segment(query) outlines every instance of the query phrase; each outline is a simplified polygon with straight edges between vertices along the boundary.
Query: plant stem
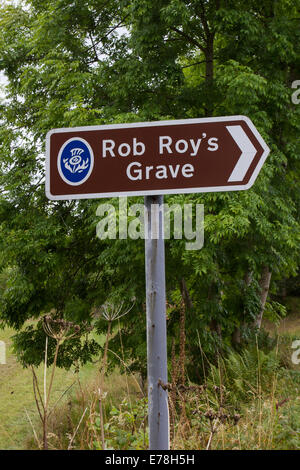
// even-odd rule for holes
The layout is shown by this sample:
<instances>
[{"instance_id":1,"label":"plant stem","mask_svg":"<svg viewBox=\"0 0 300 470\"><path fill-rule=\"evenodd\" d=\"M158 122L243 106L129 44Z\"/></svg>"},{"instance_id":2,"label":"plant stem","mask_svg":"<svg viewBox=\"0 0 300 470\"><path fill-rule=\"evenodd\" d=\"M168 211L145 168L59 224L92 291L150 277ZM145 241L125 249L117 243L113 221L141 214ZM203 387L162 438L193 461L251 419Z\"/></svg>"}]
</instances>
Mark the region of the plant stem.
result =
<instances>
[{"instance_id":1,"label":"plant stem","mask_svg":"<svg viewBox=\"0 0 300 470\"><path fill-rule=\"evenodd\" d=\"M54 359L51 376L49 386L48 393L45 398L44 412L43 429L43 449L46 450L48 449L47 430L48 432L48 408L53 382L58 354L60 344L60 340L58 339L57 339ZM45 376L44 377L44 391L46 388L46 383ZM45 369L45 374L46 374L47 369Z\"/></svg>"},{"instance_id":2,"label":"plant stem","mask_svg":"<svg viewBox=\"0 0 300 470\"><path fill-rule=\"evenodd\" d=\"M99 408L100 420L101 436L102 450L105 450L105 441L104 428L103 413L102 404L101 395L101 391L99 388Z\"/></svg>"}]
</instances>

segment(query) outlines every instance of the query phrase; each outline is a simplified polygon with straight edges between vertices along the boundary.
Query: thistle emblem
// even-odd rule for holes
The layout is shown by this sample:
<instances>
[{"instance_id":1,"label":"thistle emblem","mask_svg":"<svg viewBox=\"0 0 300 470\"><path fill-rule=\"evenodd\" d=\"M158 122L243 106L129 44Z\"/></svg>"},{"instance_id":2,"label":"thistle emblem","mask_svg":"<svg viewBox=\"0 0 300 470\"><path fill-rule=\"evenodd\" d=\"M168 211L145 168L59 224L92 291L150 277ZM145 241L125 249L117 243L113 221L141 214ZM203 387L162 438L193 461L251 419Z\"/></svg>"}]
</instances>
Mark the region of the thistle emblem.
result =
<instances>
[{"instance_id":1,"label":"thistle emblem","mask_svg":"<svg viewBox=\"0 0 300 470\"><path fill-rule=\"evenodd\" d=\"M94 165L94 156L93 151L89 143L85 140L79 137L73 137L65 142L60 148L57 159L57 166L59 174L63 181L70 185L76 186L85 182L92 173Z\"/></svg>"},{"instance_id":2,"label":"thistle emblem","mask_svg":"<svg viewBox=\"0 0 300 470\"><path fill-rule=\"evenodd\" d=\"M71 157L63 159L63 163L66 169L70 171L72 174L77 173L81 173L86 169L88 168L89 164L89 158L88 156L85 160L82 154L85 151L81 148L74 148L70 150L71 154Z\"/></svg>"}]
</instances>

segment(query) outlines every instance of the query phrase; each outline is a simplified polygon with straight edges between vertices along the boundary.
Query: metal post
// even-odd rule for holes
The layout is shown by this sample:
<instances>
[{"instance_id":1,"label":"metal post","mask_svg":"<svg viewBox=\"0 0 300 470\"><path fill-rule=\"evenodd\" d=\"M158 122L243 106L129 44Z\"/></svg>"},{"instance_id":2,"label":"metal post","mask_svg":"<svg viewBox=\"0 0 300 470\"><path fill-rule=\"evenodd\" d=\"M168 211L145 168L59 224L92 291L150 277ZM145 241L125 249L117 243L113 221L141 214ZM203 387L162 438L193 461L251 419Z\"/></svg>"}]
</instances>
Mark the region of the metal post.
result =
<instances>
[{"instance_id":1,"label":"metal post","mask_svg":"<svg viewBox=\"0 0 300 470\"><path fill-rule=\"evenodd\" d=\"M163 196L145 196L145 254L146 276L146 294L147 328L148 390L148 411L149 433L149 450L169 450L169 423L168 400L168 392L159 383L167 384L167 345L166 322L166 303L165 280L165 259L163 229Z\"/></svg>"}]
</instances>

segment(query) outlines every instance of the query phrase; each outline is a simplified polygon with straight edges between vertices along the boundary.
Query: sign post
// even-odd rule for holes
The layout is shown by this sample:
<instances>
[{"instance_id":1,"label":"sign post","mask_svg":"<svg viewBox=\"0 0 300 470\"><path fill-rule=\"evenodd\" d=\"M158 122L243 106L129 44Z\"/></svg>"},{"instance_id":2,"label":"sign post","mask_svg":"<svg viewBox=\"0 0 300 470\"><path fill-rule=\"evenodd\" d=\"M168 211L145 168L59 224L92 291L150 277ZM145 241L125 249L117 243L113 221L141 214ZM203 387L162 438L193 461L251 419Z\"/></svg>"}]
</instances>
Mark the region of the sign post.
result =
<instances>
[{"instance_id":1,"label":"sign post","mask_svg":"<svg viewBox=\"0 0 300 470\"><path fill-rule=\"evenodd\" d=\"M149 446L150 450L169 450L169 427L168 394L166 389L160 385L160 382L167 384L167 343L166 320L166 301L165 278L165 259L163 225L163 196L158 195L156 196L145 196L145 256L146 278L146 300L147 322L147 353L148 387L148 412L149 434Z\"/></svg>"},{"instance_id":2,"label":"sign post","mask_svg":"<svg viewBox=\"0 0 300 470\"><path fill-rule=\"evenodd\" d=\"M46 146L46 195L50 200L83 199L126 196L173 194L246 190L252 186L269 152L268 148L252 122L246 116L228 116L222 117L180 120L82 127L65 129L55 129L48 132Z\"/></svg>"},{"instance_id":3,"label":"sign post","mask_svg":"<svg viewBox=\"0 0 300 470\"><path fill-rule=\"evenodd\" d=\"M169 446L168 394L165 385L167 381L166 304L164 238L163 227L163 194L173 194L247 190L252 186L269 152L268 147L249 118L242 116L221 117L94 126L60 129L54 129L48 132L46 142L46 196L52 200L86 199L144 195L145 199L145 250L146 272L147 336L148 382L150 450L168 450Z\"/></svg>"}]
</instances>

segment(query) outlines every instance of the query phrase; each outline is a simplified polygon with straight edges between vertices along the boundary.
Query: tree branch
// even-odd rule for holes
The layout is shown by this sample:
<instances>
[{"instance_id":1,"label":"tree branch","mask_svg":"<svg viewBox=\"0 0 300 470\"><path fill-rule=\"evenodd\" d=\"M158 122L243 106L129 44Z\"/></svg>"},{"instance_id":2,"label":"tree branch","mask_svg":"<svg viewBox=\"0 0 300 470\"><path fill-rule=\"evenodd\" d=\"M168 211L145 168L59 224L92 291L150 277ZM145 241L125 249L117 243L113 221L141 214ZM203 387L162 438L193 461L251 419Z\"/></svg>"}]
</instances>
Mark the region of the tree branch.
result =
<instances>
[{"instance_id":1,"label":"tree branch","mask_svg":"<svg viewBox=\"0 0 300 470\"><path fill-rule=\"evenodd\" d=\"M90 38L92 42L92 46L87 48L85 52L89 52L92 48L94 51L98 62L99 60L98 55L96 51L96 46L97 46L113 32L117 29L124 26L124 22L129 15L128 13L124 18L122 18L120 22L116 25L112 27L109 31L96 42L93 41L91 37L91 33L90 32L88 33Z\"/></svg>"},{"instance_id":2,"label":"tree branch","mask_svg":"<svg viewBox=\"0 0 300 470\"><path fill-rule=\"evenodd\" d=\"M97 61L99 61L99 59L95 45L91 32L88 33L92 44L92 48L93 48L96 60Z\"/></svg>"},{"instance_id":3,"label":"tree branch","mask_svg":"<svg viewBox=\"0 0 300 470\"><path fill-rule=\"evenodd\" d=\"M187 68L197 65L208 62L206 60L202 60L202 61L197 62L187 65L181 67L181 69Z\"/></svg>"},{"instance_id":4,"label":"tree branch","mask_svg":"<svg viewBox=\"0 0 300 470\"><path fill-rule=\"evenodd\" d=\"M211 34L211 31L209 30L208 21L207 23L205 8L202 0L200 2L201 13L200 11L200 16L203 26L206 35L207 41Z\"/></svg>"},{"instance_id":5,"label":"tree branch","mask_svg":"<svg viewBox=\"0 0 300 470\"><path fill-rule=\"evenodd\" d=\"M178 29L178 28L174 26L170 28L172 29L171 30L175 32L184 38L191 44L195 46L205 53L205 49L197 40L190 36L186 33Z\"/></svg>"}]
</instances>

